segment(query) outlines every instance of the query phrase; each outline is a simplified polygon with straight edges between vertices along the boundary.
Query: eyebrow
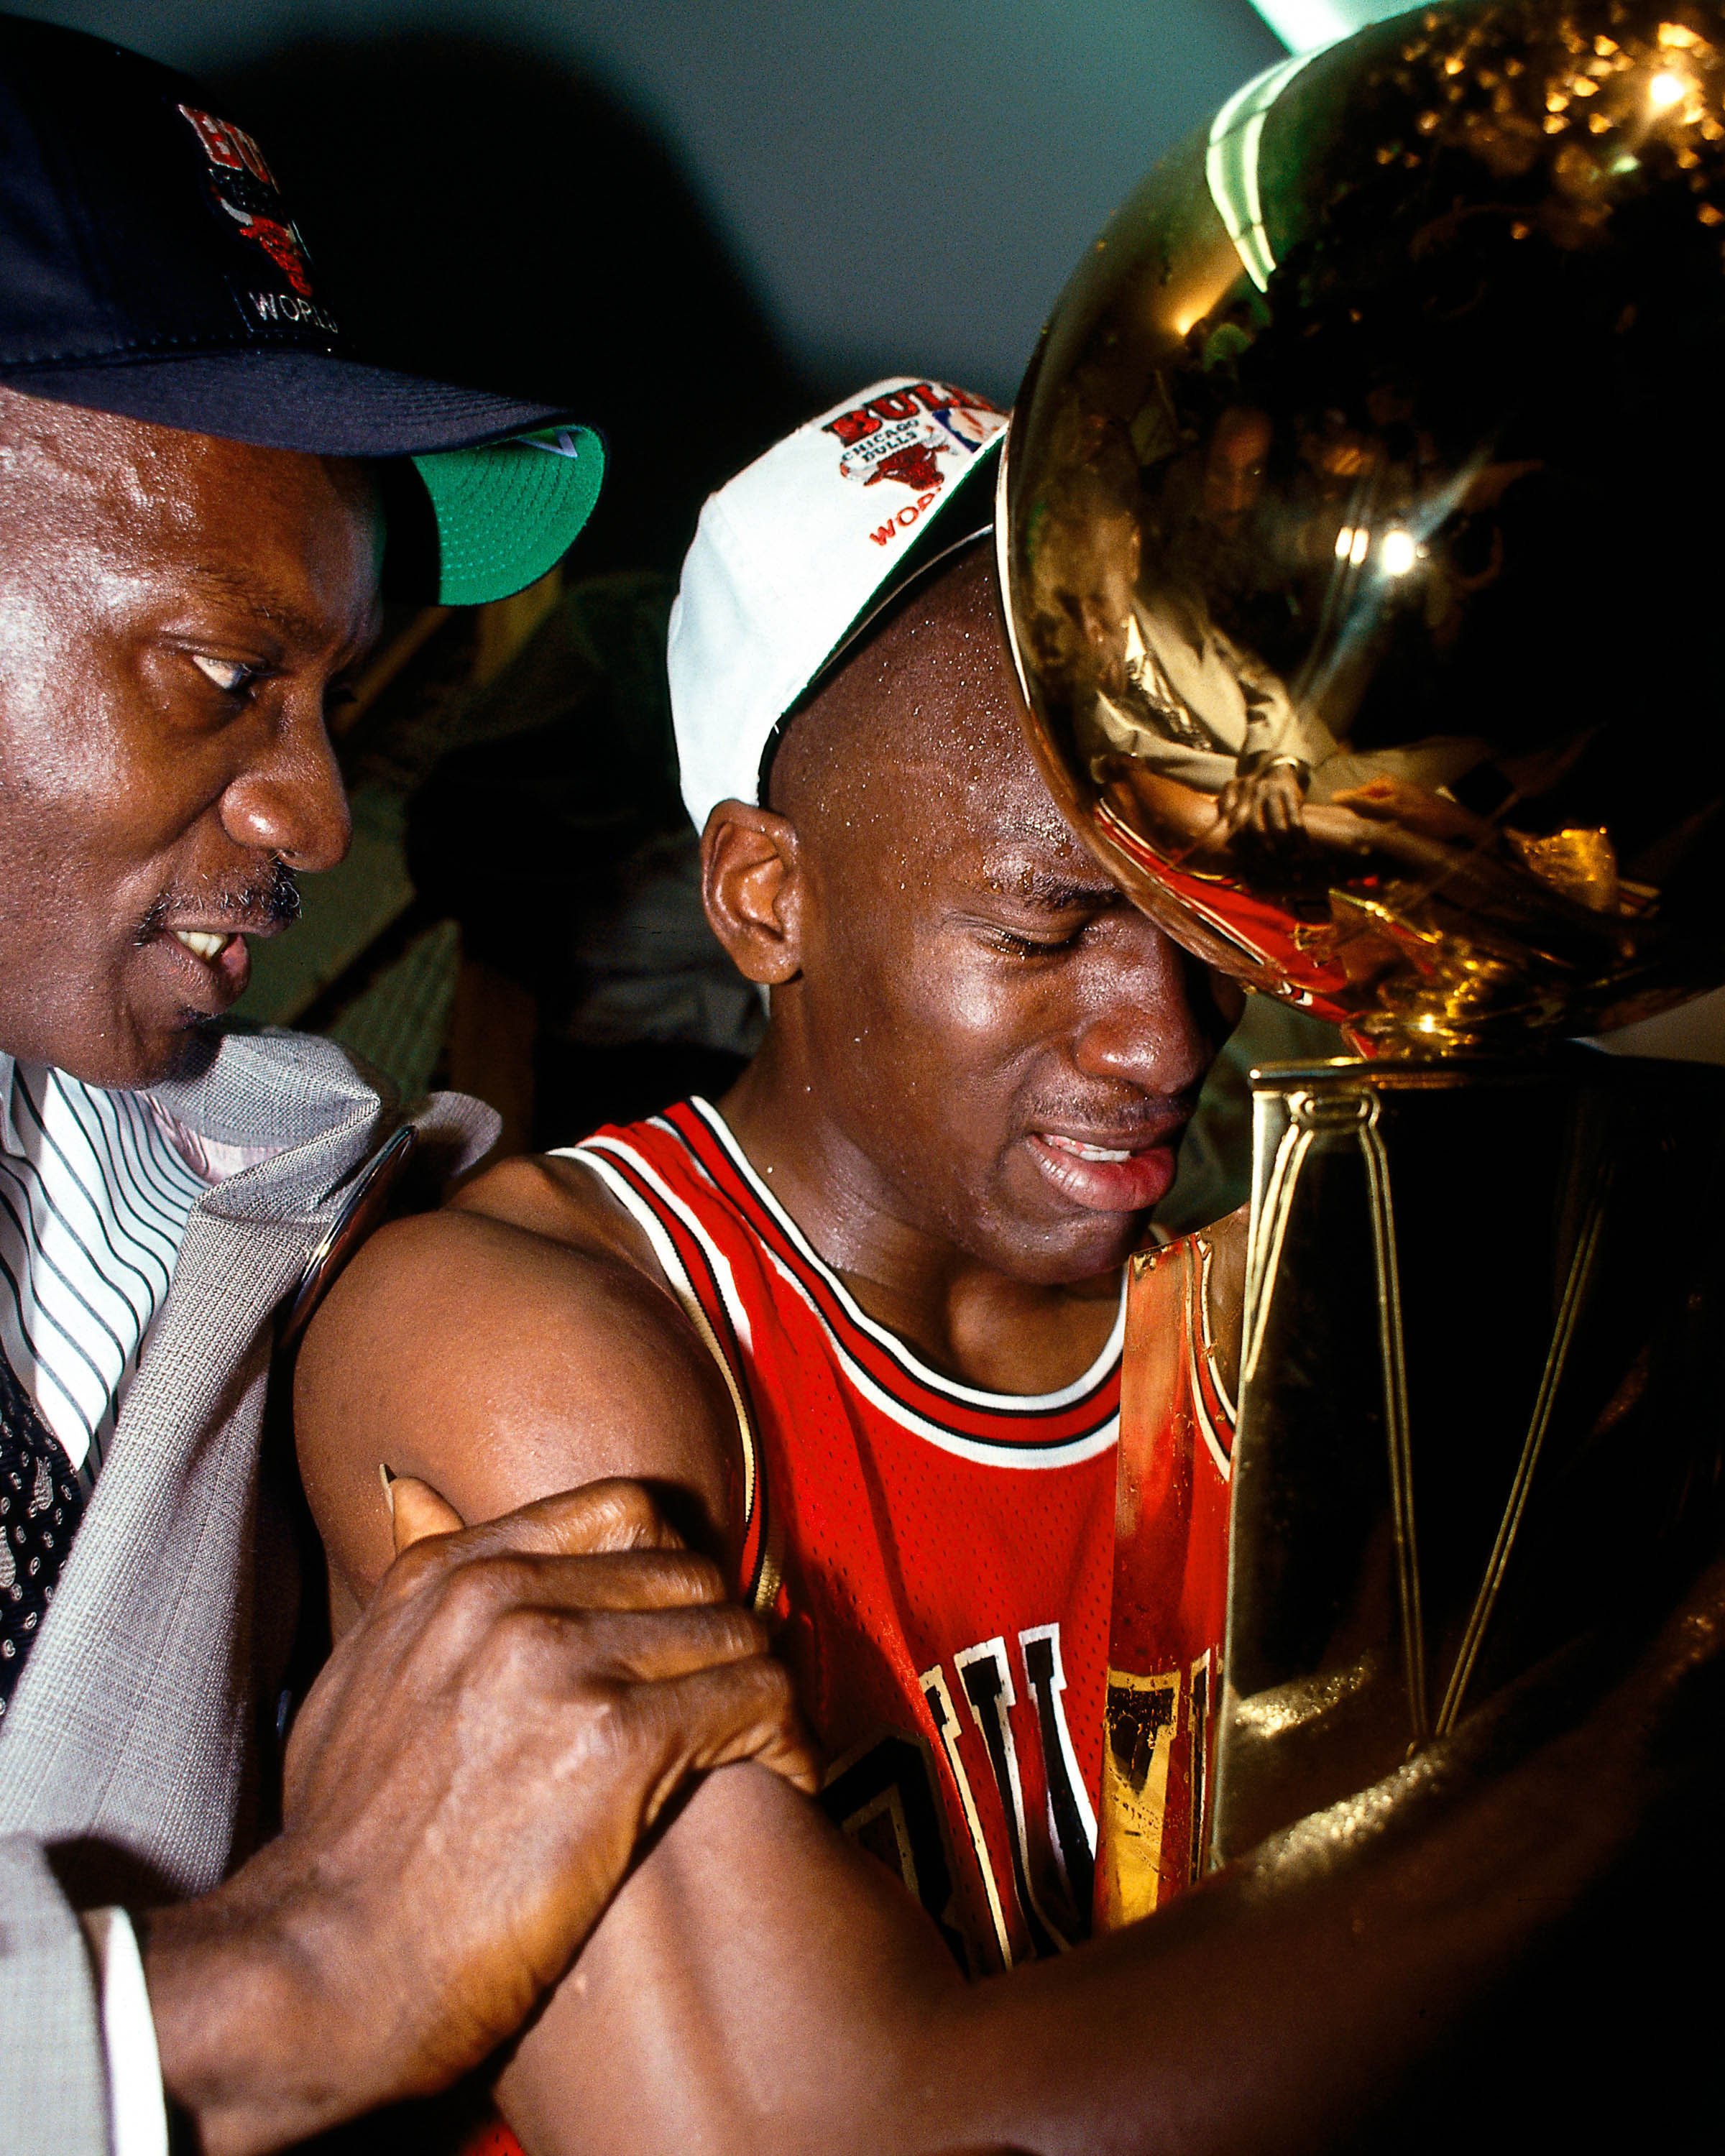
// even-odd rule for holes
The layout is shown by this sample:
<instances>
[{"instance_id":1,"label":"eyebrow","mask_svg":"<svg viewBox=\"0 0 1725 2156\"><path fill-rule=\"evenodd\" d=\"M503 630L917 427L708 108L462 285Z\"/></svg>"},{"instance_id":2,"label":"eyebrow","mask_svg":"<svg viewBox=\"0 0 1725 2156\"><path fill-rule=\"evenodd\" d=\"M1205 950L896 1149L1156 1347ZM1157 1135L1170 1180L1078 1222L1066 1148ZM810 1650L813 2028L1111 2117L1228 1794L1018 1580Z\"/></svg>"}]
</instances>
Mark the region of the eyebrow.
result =
<instances>
[{"instance_id":1,"label":"eyebrow","mask_svg":"<svg viewBox=\"0 0 1725 2156\"><path fill-rule=\"evenodd\" d=\"M989 878L989 889L1034 911L1057 914L1083 908L1099 908L1121 903L1123 895L1114 883L1101 877L1087 881L1028 866L1016 871Z\"/></svg>"},{"instance_id":2,"label":"eyebrow","mask_svg":"<svg viewBox=\"0 0 1725 2156\"><path fill-rule=\"evenodd\" d=\"M320 624L283 597L250 584L228 569L216 564L201 564L188 573L187 582L208 588L214 595L278 630L292 641L315 646L323 644L328 634L327 625ZM378 611L373 607L353 638L354 651L362 654L374 640L379 626Z\"/></svg>"}]
</instances>

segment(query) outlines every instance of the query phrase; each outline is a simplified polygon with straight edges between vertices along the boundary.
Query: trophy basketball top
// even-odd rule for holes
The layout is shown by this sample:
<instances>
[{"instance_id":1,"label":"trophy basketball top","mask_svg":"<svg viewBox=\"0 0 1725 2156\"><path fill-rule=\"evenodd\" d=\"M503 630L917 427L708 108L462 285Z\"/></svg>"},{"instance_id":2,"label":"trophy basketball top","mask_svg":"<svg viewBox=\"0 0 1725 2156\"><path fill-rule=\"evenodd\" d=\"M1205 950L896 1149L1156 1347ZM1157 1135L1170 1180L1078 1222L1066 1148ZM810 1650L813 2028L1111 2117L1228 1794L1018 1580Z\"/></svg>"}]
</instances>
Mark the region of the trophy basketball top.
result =
<instances>
[{"instance_id":1,"label":"trophy basketball top","mask_svg":"<svg viewBox=\"0 0 1725 2156\"><path fill-rule=\"evenodd\" d=\"M1002 581L1038 754L1064 808L1130 894L1188 947L1250 985L1343 1024L1368 1055L1499 1054L1638 1019L1725 978L1725 918L1715 870L1725 788L1725 9L1711 0L1478 0L1410 13L1259 78L1149 177L1096 243L1064 294L1022 388L1002 470Z\"/></svg>"}]
</instances>

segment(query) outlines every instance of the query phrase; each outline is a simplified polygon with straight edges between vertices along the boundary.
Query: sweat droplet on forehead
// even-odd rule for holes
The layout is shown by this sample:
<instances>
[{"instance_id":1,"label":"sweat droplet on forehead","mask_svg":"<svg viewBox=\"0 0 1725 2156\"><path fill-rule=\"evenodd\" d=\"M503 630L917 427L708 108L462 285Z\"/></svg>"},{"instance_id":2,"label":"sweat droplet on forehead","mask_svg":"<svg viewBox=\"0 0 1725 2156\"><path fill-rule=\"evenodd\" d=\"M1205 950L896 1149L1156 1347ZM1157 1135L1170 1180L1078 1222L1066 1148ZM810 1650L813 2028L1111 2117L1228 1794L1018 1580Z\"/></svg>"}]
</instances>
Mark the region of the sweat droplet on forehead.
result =
<instances>
[{"instance_id":1,"label":"sweat droplet on forehead","mask_svg":"<svg viewBox=\"0 0 1725 2156\"><path fill-rule=\"evenodd\" d=\"M992 893L1039 911L1059 913L1111 906L1122 897L1117 886L1101 871L1080 847L1045 842L1040 835L1020 832L1006 847L985 849L982 874L983 886Z\"/></svg>"},{"instance_id":2,"label":"sweat droplet on forehead","mask_svg":"<svg viewBox=\"0 0 1725 2156\"><path fill-rule=\"evenodd\" d=\"M1027 838L1041 850L1072 843L1029 746L1018 684L1006 649L990 562L980 550L957 563L862 648L789 726L773 772L772 799L809 839L842 844L858 837L932 851L1002 848Z\"/></svg>"},{"instance_id":3,"label":"sweat droplet on forehead","mask_svg":"<svg viewBox=\"0 0 1725 2156\"><path fill-rule=\"evenodd\" d=\"M1020 736L1014 736L1010 754L980 761L968 776L963 790L965 819L992 848L1067 864L1075 871L1088 870L1094 880L1105 880L1094 868L1089 853L1065 819Z\"/></svg>"}]
</instances>

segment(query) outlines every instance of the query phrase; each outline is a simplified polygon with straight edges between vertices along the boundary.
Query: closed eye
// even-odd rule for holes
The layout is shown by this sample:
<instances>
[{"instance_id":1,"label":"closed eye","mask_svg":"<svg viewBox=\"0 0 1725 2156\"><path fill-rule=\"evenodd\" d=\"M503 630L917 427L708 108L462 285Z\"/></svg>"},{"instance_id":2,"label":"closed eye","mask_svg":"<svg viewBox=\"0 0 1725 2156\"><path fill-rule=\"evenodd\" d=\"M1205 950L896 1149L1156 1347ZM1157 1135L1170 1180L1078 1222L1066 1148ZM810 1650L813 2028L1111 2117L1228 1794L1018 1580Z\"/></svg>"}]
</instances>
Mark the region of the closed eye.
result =
<instances>
[{"instance_id":1,"label":"closed eye","mask_svg":"<svg viewBox=\"0 0 1725 2156\"><path fill-rule=\"evenodd\" d=\"M998 950L1010 957L1029 959L1050 956L1073 947L1088 925L1086 921L1063 936L1048 938L1036 938L1022 936L997 927L988 930L989 940Z\"/></svg>"},{"instance_id":2,"label":"closed eye","mask_svg":"<svg viewBox=\"0 0 1725 2156\"><path fill-rule=\"evenodd\" d=\"M194 652L190 654L194 663L210 681L226 695L239 696L259 676L263 670L241 662L221 659L207 654Z\"/></svg>"}]
</instances>

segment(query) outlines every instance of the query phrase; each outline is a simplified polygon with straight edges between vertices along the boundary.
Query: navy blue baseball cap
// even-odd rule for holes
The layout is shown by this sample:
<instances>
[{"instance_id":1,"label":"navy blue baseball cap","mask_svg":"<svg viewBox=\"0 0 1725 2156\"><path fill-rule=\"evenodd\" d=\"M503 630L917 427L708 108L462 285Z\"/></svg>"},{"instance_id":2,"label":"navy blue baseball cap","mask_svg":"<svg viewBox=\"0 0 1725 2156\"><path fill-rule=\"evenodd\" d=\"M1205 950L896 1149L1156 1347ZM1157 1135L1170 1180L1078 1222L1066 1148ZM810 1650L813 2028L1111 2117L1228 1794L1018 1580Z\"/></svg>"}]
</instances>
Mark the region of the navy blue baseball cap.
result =
<instances>
[{"instance_id":1,"label":"navy blue baseball cap","mask_svg":"<svg viewBox=\"0 0 1725 2156\"><path fill-rule=\"evenodd\" d=\"M423 595L459 605L502 598L534 581L559 559L593 511L604 470L600 439L565 410L369 365L349 351L309 249L263 148L189 79L114 44L54 25L0 15L0 382L17 391L159 424L274 448L337 456L408 461L424 489L409 489L436 543L417 550Z\"/></svg>"}]
</instances>

